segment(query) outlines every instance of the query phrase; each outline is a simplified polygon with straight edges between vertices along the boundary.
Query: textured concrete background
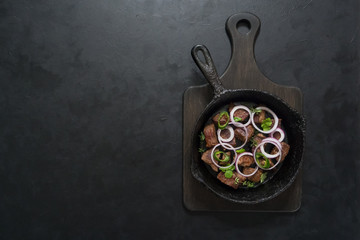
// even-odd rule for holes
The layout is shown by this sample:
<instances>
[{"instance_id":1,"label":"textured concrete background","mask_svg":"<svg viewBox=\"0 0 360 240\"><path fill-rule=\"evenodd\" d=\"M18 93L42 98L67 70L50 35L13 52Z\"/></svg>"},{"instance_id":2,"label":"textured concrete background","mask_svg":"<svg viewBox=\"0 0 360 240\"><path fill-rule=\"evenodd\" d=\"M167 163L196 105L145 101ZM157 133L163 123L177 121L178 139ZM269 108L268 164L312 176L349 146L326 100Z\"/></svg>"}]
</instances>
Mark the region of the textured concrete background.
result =
<instances>
[{"instance_id":1,"label":"textured concrete background","mask_svg":"<svg viewBox=\"0 0 360 240\"><path fill-rule=\"evenodd\" d=\"M149 0L57 1L50 0L18 1L2 0L0 7L0 239L137 239L141 238L172 239L303 239L360 239L359 224L360 215L359 106L359 5L357 0L329 1L304 0L182 1ZM307 120L307 140L303 171L303 196L301 209L295 213L192 213L184 209L182 203L182 94L187 87L206 83L189 55L192 45L203 43L210 49L219 73L226 68L230 55L230 45L224 29L225 21L231 14L244 11L252 12L262 20L262 26L256 45L256 59L263 73L276 83L300 87L304 94L304 110Z\"/></svg>"}]
</instances>

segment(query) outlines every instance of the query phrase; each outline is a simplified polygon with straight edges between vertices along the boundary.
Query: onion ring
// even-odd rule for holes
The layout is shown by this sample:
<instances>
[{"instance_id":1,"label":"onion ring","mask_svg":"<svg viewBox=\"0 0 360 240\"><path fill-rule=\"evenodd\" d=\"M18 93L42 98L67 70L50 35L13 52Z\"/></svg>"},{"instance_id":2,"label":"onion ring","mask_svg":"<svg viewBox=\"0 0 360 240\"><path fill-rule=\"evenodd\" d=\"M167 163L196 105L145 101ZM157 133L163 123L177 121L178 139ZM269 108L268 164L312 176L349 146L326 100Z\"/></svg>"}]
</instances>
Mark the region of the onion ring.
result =
<instances>
[{"instance_id":1,"label":"onion ring","mask_svg":"<svg viewBox=\"0 0 360 240\"><path fill-rule=\"evenodd\" d=\"M268 134L274 131L278 126L279 119L278 118L276 114L270 109L266 107L261 106L254 109L256 109L262 110L266 111L272 115L274 120L275 121L273 126L270 130L266 131L262 130L258 127L254 121L254 118L255 112L252 112L250 118L253 125L259 132L266 134Z\"/></svg>"},{"instance_id":2,"label":"onion ring","mask_svg":"<svg viewBox=\"0 0 360 240\"><path fill-rule=\"evenodd\" d=\"M211 152L211 159L214 165L218 167L219 168L227 169L231 167L235 162L236 158L237 160L237 155L236 151L230 144L226 143L221 143L223 144L218 144L214 146ZM222 166L218 165L214 159L213 155L214 153L214 151L218 146L228 145L229 148L233 148L231 149L230 150L234 151L234 153L235 153L233 162L230 165L226 166ZM228 148L225 149L228 149L229 150Z\"/></svg>"},{"instance_id":3,"label":"onion ring","mask_svg":"<svg viewBox=\"0 0 360 240\"><path fill-rule=\"evenodd\" d=\"M261 145L260 150L262 154L264 154L265 157L270 158L275 158L279 156L280 154L281 149L282 149L280 142L274 138L266 138L261 141L263 142L272 144L277 147L280 151L275 154L270 154L265 151L264 146L266 144Z\"/></svg>"},{"instance_id":4,"label":"onion ring","mask_svg":"<svg viewBox=\"0 0 360 240\"><path fill-rule=\"evenodd\" d=\"M242 173L239 169L238 164L239 161L242 156L246 155L253 156L251 157L255 156L251 153L249 152L245 152L241 154L237 157L235 164L236 170L240 175L241 175L245 177L249 177L254 175L258 170L259 167L257 165L256 168L252 173L247 175Z\"/></svg>"},{"instance_id":5,"label":"onion ring","mask_svg":"<svg viewBox=\"0 0 360 240\"><path fill-rule=\"evenodd\" d=\"M230 113L230 119L232 123L236 126L238 126L236 125L240 123L234 120L234 115L235 111L239 110L237 109L242 109L248 112L249 114L249 118L248 122L244 123L246 124L241 123L240 124L247 126L251 123L251 117L250 119L251 113L251 112L249 108L243 105L237 105L239 106L234 106L231 112Z\"/></svg>"},{"instance_id":6,"label":"onion ring","mask_svg":"<svg viewBox=\"0 0 360 240\"><path fill-rule=\"evenodd\" d=\"M270 135L272 137L276 139L274 136L275 133L278 132L280 133L280 137L281 138L277 139L280 143L281 142L284 140L285 136L285 135L284 131L280 128L276 128Z\"/></svg>"},{"instance_id":7,"label":"onion ring","mask_svg":"<svg viewBox=\"0 0 360 240\"><path fill-rule=\"evenodd\" d=\"M279 157L279 161L278 161L274 164L275 165L269 168L264 168L260 165L256 159L256 155L257 149L267 143L271 143L268 141L264 141L265 139L260 143L258 144L254 150L253 154L256 165L260 168L264 170L270 170L276 167L280 162L280 160L282 156L281 150L281 146L280 146L276 144L273 145L276 146L279 150L279 154L280 152L278 159Z\"/></svg>"},{"instance_id":8,"label":"onion ring","mask_svg":"<svg viewBox=\"0 0 360 240\"><path fill-rule=\"evenodd\" d=\"M217 132L218 140L222 142L226 142L226 143L231 141L234 137L234 129L232 127L228 126L225 127L227 128L222 129L218 129ZM226 130L226 129L229 130L230 134L230 137L226 139L222 138L221 135L221 131Z\"/></svg>"},{"instance_id":9,"label":"onion ring","mask_svg":"<svg viewBox=\"0 0 360 240\"><path fill-rule=\"evenodd\" d=\"M224 145L222 144L224 144L222 140L221 142L221 139L218 139L219 143L226 149L230 150L234 149L237 150L243 147L247 143L248 139L248 132L246 126L240 123L237 124L241 124L237 127L242 127L244 129L246 136L246 138L244 142L241 146L236 147L232 147L230 144L231 148L229 148ZM228 123L230 124L233 124L234 126L233 122ZM237 126L236 124L235 126Z\"/></svg>"}]
</instances>

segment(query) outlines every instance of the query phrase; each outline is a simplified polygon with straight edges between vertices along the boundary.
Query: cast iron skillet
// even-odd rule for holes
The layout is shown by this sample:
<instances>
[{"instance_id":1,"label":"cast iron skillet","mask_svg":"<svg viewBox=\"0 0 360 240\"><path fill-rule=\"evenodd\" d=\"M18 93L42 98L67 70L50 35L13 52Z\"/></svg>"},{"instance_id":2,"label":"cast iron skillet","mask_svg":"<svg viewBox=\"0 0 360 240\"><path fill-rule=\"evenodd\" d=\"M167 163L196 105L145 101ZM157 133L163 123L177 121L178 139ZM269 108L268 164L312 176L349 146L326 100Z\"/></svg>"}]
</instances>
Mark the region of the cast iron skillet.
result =
<instances>
[{"instance_id":1,"label":"cast iron skillet","mask_svg":"<svg viewBox=\"0 0 360 240\"><path fill-rule=\"evenodd\" d=\"M302 115L292 108L284 101L278 97L267 92L254 89L227 89L222 85L209 52L207 48L203 45L196 45L191 50L192 56L195 62L213 89L214 93L213 99L206 107L198 119L192 134L192 154L191 169L192 175L209 189L219 196L230 201L247 204L252 204L259 203L274 198L289 187L293 183L301 165L305 138L305 121ZM201 155L198 151L200 144L199 135L209 118L211 117L230 102L250 102L258 105L262 104L273 110L282 121L282 125L286 131L288 142L290 146L290 150L286 158L277 173L266 183L255 188L243 189L234 189L220 182L201 159ZM251 31L257 31L260 24L258 18L251 14L238 14L229 18L228 21L239 21L245 18L251 25L251 27L256 27L257 29L250 28L249 34L256 34ZM199 58L199 51L204 55L204 61ZM233 24L235 28L237 24Z\"/></svg>"}]
</instances>

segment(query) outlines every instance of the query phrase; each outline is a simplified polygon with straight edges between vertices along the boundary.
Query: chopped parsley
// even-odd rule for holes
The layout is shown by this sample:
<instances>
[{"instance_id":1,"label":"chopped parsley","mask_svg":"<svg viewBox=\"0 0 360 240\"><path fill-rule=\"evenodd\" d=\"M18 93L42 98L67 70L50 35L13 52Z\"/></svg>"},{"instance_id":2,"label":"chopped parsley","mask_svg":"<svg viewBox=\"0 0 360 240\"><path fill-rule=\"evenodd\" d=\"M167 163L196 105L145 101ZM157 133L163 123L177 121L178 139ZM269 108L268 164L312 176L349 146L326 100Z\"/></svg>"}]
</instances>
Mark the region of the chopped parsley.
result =
<instances>
[{"instance_id":1,"label":"chopped parsley","mask_svg":"<svg viewBox=\"0 0 360 240\"><path fill-rule=\"evenodd\" d=\"M243 185L249 187L250 188L255 186L255 183L251 181L245 181L244 180Z\"/></svg>"},{"instance_id":2,"label":"chopped parsley","mask_svg":"<svg viewBox=\"0 0 360 240\"><path fill-rule=\"evenodd\" d=\"M256 114L261 112L263 110L255 108L251 108L250 110L251 112Z\"/></svg>"},{"instance_id":3,"label":"chopped parsley","mask_svg":"<svg viewBox=\"0 0 360 240\"><path fill-rule=\"evenodd\" d=\"M203 132L201 132L199 136L200 140L200 142L203 142L205 140L205 136Z\"/></svg>"},{"instance_id":4,"label":"chopped parsley","mask_svg":"<svg viewBox=\"0 0 360 240\"><path fill-rule=\"evenodd\" d=\"M263 183L267 177L267 172L264 173L263 172L260 178L260 183Z\"/></svg>"},{"instance_id":5,"label":"chopped parsley","mask_svg":"<svg viewBox=\"0 0 360 240\"><path fill-rule=\"evenodd\" d=\"M236 150L236 153L241 153L245 152L245 149L243 148Z\"/></svg>"},{"instance_id":6,"label":"chopped parsley","mask_svg":"<svg viewBox=\"0 0 360 240\"><path fill-rule=\"evenodd\" d=\"M203 148L199 148L198 151L199 153L203 153L207 150Z\"/></svg>"},{"instance_id":7,"label":"chopped parsley","mask_svg":"<svg viewBox=\"0 0 360 240\"><path fill-rule=\"evenodd\" d=\"M262 129L265 131L269 131L271 128L272 122L270 118L266 118L261 124Z\"/></svg>"},{"instance_id":8,"label":"chopped parsley","mask_svg":"<svg viewBox=\"0 0 360 240\"><path fill-rule=\"evenodd\" d=\"M242 118L236 117L234 117L235 122L243 121L242 120Z\"/></svg>"}]
</instances>

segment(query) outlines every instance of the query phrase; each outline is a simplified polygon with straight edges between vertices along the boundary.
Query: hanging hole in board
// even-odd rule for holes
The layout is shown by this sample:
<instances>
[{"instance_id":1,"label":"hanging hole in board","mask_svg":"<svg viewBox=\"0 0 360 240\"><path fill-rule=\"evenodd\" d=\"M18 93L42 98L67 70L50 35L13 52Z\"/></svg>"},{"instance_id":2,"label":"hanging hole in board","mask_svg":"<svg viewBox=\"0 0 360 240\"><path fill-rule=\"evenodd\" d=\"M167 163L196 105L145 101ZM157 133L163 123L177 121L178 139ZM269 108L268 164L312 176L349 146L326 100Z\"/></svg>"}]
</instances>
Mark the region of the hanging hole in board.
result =
<instances>
[{"instance_id":1,"label":"hanging hole in board","mask_svg":"<svg viewBox=\"0 0 360 240\"><path fill-rule=\"evenodd\" d=\"M246 34L250 31L251 27L251 25L249 21L245 19L243 19L239 21L236 26L238 31L242 34Z\"/></svg>"}]
</instances>

